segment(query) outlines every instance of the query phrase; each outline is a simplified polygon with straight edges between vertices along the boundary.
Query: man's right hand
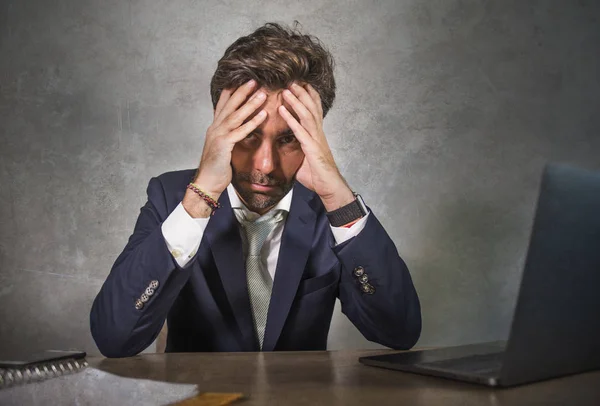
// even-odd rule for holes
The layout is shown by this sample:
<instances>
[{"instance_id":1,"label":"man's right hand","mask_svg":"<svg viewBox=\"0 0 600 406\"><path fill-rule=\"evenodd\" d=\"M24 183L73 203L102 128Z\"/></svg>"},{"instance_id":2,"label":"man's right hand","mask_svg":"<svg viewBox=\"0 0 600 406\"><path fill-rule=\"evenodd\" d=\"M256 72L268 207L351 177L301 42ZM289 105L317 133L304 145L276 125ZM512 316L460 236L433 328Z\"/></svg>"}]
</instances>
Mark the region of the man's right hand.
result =
<instances>
[{"instance_id":1,"label":"man's right hand","mask_svg":"<svg viewBox=\"0 0 600 406\"><path fill-rule=\"evenodd\" d=\"M261 124L267 117L266 111L262 110L246 123L243 122L256 111L266 101L266 95L263 91L255 93L247 102L243 103L253 91L256 85L255 81L251 80L235 90L226 89L222 91L215 109L213 123L208 127L201 159L194 183L216 201L232 180L231 159L232 150L236 143L242 140ZM203 199L194 192L188 189L182 203L187 212L194 218L210 216L211 210Z\"/></svg>"}]
</instances>

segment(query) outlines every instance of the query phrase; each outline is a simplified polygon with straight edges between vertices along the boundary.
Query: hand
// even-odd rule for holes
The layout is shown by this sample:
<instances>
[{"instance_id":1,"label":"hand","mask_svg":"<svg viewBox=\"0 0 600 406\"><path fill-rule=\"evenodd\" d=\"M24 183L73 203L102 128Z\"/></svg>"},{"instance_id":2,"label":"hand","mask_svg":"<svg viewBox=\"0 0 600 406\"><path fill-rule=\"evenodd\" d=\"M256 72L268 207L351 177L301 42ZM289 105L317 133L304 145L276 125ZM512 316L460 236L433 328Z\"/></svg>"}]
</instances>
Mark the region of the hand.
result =
<instances>
[{"instance_id":1,"label":"hand","mask_svg":"<svg viewBox=\"0 0 600 406\"><path fill-rule=\"evenodd\" d=\"M299 118L300 122L283 105L278 108L279 113L294 133L305 155L304 161L296 174L296 179L305 186L318 194L323 202L327 211L332 211L352 202L355 198L351 190L338 170L323 130L323 112L319 94L309 83L303 87L295 83L282 93L284 97Z\"/></svg>"},{"instance_id":2,"label":"hand","mask_svg":"<svg viewBox=\"0 0 600 406\"><path fill-rule=\"evenodd\" d=\"M231 154L235 144L243 139L261 124L267 116L266 112L262 110L246 123L243 122L265 102L266 96L264 92L259 92L244 103L246 99L252 92L256 85L255 81L249 81L235 90L225 89L221 92L214 114L213 123L208 127L201 159L194 182L205 192L216 201L231 181L232 176L231 161ZM186 190L183 202L184 207L192 217L208 217L210 210L204 201L191 190Z\"/></svg>"}]
</instances>

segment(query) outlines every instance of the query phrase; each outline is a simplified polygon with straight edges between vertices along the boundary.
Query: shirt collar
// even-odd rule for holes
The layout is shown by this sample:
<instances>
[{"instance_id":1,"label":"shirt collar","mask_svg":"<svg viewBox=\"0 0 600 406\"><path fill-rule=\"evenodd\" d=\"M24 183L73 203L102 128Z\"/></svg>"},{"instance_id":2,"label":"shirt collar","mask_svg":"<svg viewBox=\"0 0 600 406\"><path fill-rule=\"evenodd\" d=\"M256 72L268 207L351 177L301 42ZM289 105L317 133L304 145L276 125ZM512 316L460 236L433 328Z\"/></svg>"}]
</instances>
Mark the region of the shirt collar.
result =
<instances>
[{"instance_id":1,"label":"shirt collar","mask_svg":"<svg viewBox=\"0 0 600 406\"><path fill-rule=\"evenodd\" d=\"M231 206L235 214L238 221L246 220L253 221L262 216L261 215L248 209L240 199L231 182L227 187L227 190ZM282 210L289 214L293 193L293 188L268 212L264 215L278 210Z\"/></svg>"}]
</instances>

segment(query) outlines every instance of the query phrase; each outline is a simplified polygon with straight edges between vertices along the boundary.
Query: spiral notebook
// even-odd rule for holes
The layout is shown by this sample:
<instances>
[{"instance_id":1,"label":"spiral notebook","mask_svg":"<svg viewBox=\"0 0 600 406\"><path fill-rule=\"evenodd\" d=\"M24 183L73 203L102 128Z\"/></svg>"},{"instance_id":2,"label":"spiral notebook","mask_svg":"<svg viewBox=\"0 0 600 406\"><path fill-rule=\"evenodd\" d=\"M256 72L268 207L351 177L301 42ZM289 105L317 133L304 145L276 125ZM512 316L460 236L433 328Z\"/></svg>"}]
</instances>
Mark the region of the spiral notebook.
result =
<instances>
[{"instance_id":1,"label":"spiral notebook","mask_svg":"<svg viewBox=\"0 0 600 406\"><path fill-rule=\"evenodd\" d=\"M3 357L0 361L0 389L48 379L77 372L88 366L85 352L79 351L48 350L23 356Z\"/></svg>"}]
</instances>

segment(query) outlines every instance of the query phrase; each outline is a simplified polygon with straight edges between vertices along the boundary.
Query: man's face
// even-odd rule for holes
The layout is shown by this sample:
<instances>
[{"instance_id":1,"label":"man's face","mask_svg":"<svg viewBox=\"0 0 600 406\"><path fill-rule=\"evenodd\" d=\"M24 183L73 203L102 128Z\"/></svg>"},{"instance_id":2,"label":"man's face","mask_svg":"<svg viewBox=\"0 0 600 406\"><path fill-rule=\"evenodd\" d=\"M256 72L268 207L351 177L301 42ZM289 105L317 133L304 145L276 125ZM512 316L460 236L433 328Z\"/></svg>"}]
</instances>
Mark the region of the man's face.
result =
<instances>
[{"instance_id":1,"label":"man's face","mask_svg":"<svg viewBox=\"0 0 600 406\"><path fill-rule=\"evenodd\" d=\"M264 214L284 197L293 186L295 175L302 163L304 154L299 143L283 118L279 115L277 108L283 104L289 111L293 112L291 106L283 100L282 90L272 91L260 88L268 96L262 107L267 113L267 118L247 137L234 146L231 163L233 172L232 183L242 200L249 209L260 214ZM260 112L260 107L255 113ZM254 114L247 119L252 118Z\"/></svg>"}]
</instances>

